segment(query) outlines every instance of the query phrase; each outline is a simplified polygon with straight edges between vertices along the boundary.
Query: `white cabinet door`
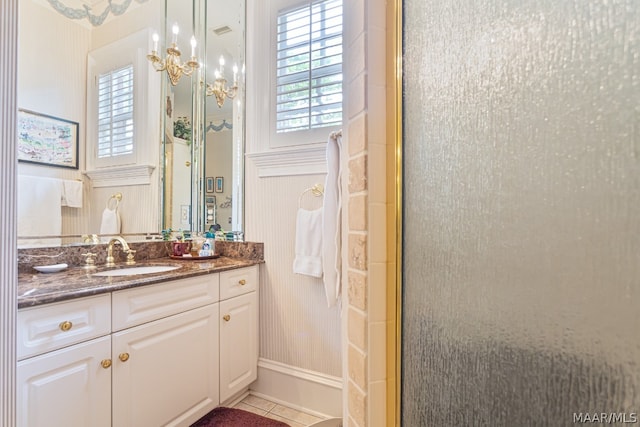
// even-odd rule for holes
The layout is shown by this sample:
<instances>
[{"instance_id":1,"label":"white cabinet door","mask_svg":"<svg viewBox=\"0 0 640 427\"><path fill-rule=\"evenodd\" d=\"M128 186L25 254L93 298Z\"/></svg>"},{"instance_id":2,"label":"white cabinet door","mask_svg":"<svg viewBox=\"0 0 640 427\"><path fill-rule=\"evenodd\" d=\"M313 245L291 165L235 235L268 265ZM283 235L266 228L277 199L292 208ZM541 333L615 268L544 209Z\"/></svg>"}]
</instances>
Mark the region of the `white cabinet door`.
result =
<instances>
[{"instance_id":1,"label":"white cabinet door","mask_svg":"<svg viewBox=\"0 0 640 427\"><path fill-rule=\"evenodd\" d=\"M220 401L223 403L228 399L245 388L257 378L258 340L257 294L256 291L220 302Z\"/></svg>"},{"instance_id":2,"label":"white cabinet door","mask_svg":"<svg viewBox=\"0 0 640 427\"><path fill-rule=\"evenodd\" d=\"M17 425L23 427L107 427L111 426L111 368L109 364L111 357L111 338L107 336L68 347L18 362L17 367ZM101 364L105 359L104 368Z\"/></svg>"},{"instance_id":3,"label":"white cabinet door","mask_svg":"<svg viewBox=\"0 0 640 427\"><path fill-rule=\"evenodd\" d=\"M188 426L219 404L218 375L218 304L216 303L134 327L112 335L113 365L113 425L118 427L163 426Z\"/></svg>"}]
</instances>

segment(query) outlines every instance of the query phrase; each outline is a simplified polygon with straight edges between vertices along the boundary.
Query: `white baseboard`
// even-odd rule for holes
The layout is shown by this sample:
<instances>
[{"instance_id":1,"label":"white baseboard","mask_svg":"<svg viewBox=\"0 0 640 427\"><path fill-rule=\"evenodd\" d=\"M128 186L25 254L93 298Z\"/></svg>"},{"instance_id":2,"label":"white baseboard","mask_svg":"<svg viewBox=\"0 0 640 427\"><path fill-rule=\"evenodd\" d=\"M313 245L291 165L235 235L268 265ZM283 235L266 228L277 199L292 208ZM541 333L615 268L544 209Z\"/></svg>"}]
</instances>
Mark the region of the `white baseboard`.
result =
<instances>
[{"instance_id":1,"label":"white baseboard","mask_svg":"<svg viewBox=\"0 0 640 427\"><path fill-rule=\"evenodd\" d=\"M258 359L258 380L249 386L251 394L261 397L322 418L342 417L342 378L331 376L316 372L295 367L266 359Z\"/></svg>"}]
</instances>

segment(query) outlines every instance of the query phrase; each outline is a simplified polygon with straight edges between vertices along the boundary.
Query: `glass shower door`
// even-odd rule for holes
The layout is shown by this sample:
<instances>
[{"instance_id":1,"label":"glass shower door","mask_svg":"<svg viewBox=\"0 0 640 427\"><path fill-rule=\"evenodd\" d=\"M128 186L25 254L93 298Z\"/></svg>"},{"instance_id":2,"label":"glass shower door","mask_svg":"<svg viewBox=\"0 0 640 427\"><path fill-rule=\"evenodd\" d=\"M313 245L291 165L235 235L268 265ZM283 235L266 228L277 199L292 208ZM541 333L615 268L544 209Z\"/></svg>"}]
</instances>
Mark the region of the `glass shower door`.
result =
<instances>
[{"instance_id":1,"label":"glass shower door","mask_svg":"<svg viewBox=\"0 0 640 427\"><path fill-rule=\"evenodd\" d=\"M481 0L463 3L445 0L404 0L403 174L402 426L524 426L529 425L558 426L597 422L638 422L640 403L640 93L640 5L633 0L537 1Z\"/></svg>"}]
</instances>

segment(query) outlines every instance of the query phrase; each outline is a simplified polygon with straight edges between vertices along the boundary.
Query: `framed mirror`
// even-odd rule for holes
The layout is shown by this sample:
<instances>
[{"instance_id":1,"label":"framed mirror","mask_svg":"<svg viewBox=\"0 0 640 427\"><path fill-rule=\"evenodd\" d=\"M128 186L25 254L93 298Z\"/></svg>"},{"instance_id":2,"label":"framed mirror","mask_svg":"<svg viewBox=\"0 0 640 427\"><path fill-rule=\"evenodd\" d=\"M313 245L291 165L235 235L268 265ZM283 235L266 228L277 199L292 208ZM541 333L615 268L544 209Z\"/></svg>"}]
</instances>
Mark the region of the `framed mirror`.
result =
<instances>
[{"instance_id":1,"label":"framed mirror","mask_svg":"<svg viewBox=\"0 0 640 427\"><path fill-rule=\"evenodd\" d=\"M73 123L77 136L77 149L72 151L78 168L55 167L62 161L44 161L27 152L32 162L20 162L18 167L19 247L82 244L89 235L100 234L106 211L116 208L121 222L117 232L134 241L156 235L165 228L204 230L208 228L206 203L215 201L215 214L213 220L225 230L242 230L244 127L244 92L239 93L233 102L227 99L222 109L210 105L204 91L207 69L217 67L221 50L227 55L229 64L244 60L244 1L198 0L191 2L176 0L157 0L135 1L120 5L96 0L88 10L75 0L49 2L38 0L19 0L18 107L41 116L55 117L61 123ZM114 68L120 66L119 60L135 64L136 98L134 141L138 144L126 162L110 164L97 159L98 141L96 87L100 74L94 65L104 57L114 58ZM185 14L184 39L180 40L181 50L190 54L190 35L195 33L201 66L197 74L180 82L173 93L165 90L163 75L155 70L146 57L153 48L152 32L168 27L176 13ZM171 159L165 156L166 134L181 140L182 148L173 150ZM63 194L66 183L79 198L70 203ZM194 151L189 142L189 131L193 139L201 137L201 149ZM53 182L56 193L52 198L43 184ZM206 186L208 176L213 178L214 192L208 194ZM213 30L225 26L232 29L218 36ZM225 43L209 54L208 49L220 42ZM234 148L224 148L222 140L229 140Z\"/></svg>"},{"instance_id":2,"label":"framed mirror","mask_svg":"<svg viewBox=\"0 0 640 427\"><path fill-rule=\"evenodd\" d=\"M176 24L181 28L190 28L197 41L195 50L200 66L188 80L184 78L176 85L171 84L168 78L164 78L165 104L172 106L165 114L163 220L163 229L200 231L221 230L242 236L244 224L244 122L245 0L201 0L188 5L178 0L167 0L165 40L169 38L168 27ZM179 170L190 169L191 179L187 180ZM182 38L182 45L187 46L187 36ZM187 134L189 139L179 137Z\"/></svg>"}]
</instances>

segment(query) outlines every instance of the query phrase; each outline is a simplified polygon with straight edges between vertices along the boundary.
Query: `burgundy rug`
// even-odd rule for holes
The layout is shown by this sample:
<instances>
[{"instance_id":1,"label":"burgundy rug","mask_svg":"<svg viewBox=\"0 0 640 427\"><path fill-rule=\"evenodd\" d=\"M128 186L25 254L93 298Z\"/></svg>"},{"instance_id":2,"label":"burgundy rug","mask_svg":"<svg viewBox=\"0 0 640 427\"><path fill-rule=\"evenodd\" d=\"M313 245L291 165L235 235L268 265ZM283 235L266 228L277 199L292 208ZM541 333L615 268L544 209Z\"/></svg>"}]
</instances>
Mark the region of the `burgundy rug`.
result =
<instances>
[{"instance_id":1,"label":"burgundy rug","mask_svg":"<svg viewBox=\"0 0 640 427\"><path fill-rule=\"evenodd\" d=\"M190 427L212 427L216 426L223 427L289 427L288 424L261 416L253 413L238 409L223 407L217 407L196 422Z\"/></svg>"}]
</instances>

